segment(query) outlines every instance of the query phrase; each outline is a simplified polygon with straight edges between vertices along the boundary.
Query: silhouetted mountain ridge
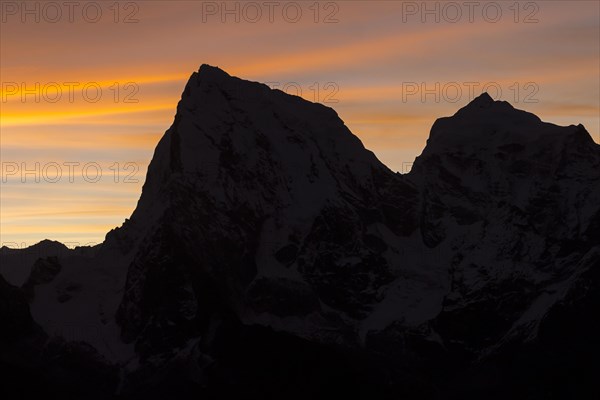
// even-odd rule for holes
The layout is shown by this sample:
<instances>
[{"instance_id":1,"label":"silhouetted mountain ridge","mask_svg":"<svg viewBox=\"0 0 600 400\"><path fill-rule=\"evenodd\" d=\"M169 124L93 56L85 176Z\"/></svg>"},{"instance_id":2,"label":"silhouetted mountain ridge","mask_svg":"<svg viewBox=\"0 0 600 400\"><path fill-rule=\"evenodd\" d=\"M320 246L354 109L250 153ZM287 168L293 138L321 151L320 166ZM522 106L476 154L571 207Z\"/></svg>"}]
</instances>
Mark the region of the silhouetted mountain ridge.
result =
<instances>
[{"instance_id":1,"label":"silhouetted mountain ridge","mask_svg":"<svg viewBox=\"0 0 600 400\"><path fill-rule=\"evenodd\" d=\"M408 175L395 174L362 145L332 109L233 76L205 64L187 82L173 123L156 147L136 210L123 226L108 233L105 242L90 254L68 254L55 261L38 261L26 287L32 292L31 315L44 329L65 336L55 325L84 320L87 328L75 339L87 344L123 371L118 391L122 397L237 393L299 397L327 393L338 396L362 393L381 398L562 398L570 391L581 394L594 385L588 373L600 353L593 334L600 332L591 311L598 305L600 253L600 149L583 126L557 127L484 93L450 117L435 121L426 147Z\"/></svg>"}]
</instances>

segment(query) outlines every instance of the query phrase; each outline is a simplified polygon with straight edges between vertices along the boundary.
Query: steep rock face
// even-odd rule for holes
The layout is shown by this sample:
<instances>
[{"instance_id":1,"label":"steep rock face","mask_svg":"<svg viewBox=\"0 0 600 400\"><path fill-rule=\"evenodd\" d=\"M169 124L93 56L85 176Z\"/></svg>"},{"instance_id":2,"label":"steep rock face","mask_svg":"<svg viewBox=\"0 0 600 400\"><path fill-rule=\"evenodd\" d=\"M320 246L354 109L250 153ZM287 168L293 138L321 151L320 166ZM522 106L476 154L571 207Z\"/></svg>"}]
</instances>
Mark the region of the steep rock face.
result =
<instances>
[{"instance_id":1,"label":"steep rock face","mask_svg":"<svg viewBox=\"0 0 600 400\"><path fill-rule=\"evenodd\" d=\"M129 271L126 292L118 315L126 338L136 337L156 316L154 306L146 313L144 305L160 298L179 299L173 309L186 310L186 316L164 316L165 322L176 323L174 319L193 320L202 325L214 309L225 308L248 323L260 321L306 337L327 335L334 330L348 332L330 339L338 342L345 335L357 335L357 321L365 318L373 305L381 300L380 288L398 277L399 272L392 253L398 246L391 237L408 236L416 230L417 191L411 184L388 169L352 135L333 110L269 88L262 84L243 81L213 67L203 66L190 79L182 96L174 122L157 147L137 209L123 229L126 233L145 225L145 234ZM295 328L283 320L298 318Z\"/></svg>"},{"instance_id":2,"label":"steep rock face","mask_svg":"<svg viewBox=\"0 0 600 400\"><path fill-rule=\"evenodd\" d=\"M600 156L598 148L583 126L560 127L542 122L534 115L515 109L507 102L495 102L485 93L452 117L439 119L434 125L426 148L414 165L409 178L422 188L421 233L425 243L433 247L443 242L451 247L452 257L446 260L451 276L451 289L444 299L444 308L435 321L435 329L450 343L455 342L476 352L518 334L527 337L535 337L538 324L554 303L561 301L581 274L595 265L584 260L598 249L597 221L600 202Z\"/></svg>"}]
</instances>

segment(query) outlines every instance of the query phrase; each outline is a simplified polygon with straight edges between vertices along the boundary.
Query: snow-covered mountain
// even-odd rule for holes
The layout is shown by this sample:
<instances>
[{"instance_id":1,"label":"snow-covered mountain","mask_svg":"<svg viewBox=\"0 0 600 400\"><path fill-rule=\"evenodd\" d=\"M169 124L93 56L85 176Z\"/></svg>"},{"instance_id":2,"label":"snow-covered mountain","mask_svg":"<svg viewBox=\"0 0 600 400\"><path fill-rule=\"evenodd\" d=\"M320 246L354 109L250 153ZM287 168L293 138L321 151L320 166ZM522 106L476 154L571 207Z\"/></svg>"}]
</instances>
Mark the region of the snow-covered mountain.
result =
<instances>
[{"instance_id":1,"label":"snow-covered mountain","mask_svg":"<svg viewBox=\"0 0 600 400\"><path fill-rule=\"evenodd\" d=\"M600 307L600 150L583 126L558 127L483 94L453 116L436 120L426 147L407 176L392 172L352 134L332 109L233 76L205 64L187 82L173 124L157 145L136 210L123 226L108 233L104 243L94 248L70 250L45 243L43 256L14 265L25 250L1 249L2 275L20 290L4 282L0 285L1 319L28 322L37 347L19 341L19 347L37 349L42 359L22 361L25 372L48 360L47 340L55 354L77 354L76 363L87 365L86 387L102 386L102 393L150 398L173 395L240 393L300 397L329 391L337 396L362 390L378 397L405 395L409 398L562 398L564 390L586 390L599 366L592 358L600 355L596 336L600 331L593 312ZM78 369L49 362L51 372L60 367L63 375L77 374ZM3 360L9 367L19 360L14 354ZM95 382L93 368L103 371Z\"/></svg>"}]
</instances>

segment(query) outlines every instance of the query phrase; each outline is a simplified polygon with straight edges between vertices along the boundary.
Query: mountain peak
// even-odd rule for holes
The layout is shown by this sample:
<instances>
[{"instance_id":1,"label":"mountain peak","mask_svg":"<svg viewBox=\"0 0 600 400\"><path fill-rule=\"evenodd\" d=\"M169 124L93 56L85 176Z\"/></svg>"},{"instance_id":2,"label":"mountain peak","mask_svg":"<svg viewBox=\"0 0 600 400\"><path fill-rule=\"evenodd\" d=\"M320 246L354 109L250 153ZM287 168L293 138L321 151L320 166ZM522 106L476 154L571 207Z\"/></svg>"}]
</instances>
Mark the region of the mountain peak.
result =
<instances>
[{"instance_id":1,"label":"mountain peak","mask_svg":"<svg viewBox=\"0 0 600 400\"><path fill-rule=\"evenodd\" d=\"M231 76L226 72L218 67L213 66L206 64L202 64L198 70L198 74L200 78L230 78Z\"/></svg>"},{"instance_id":2,"label":"mountain peak","mask_svg":"<svg viewBox=\"0 0 600 400\"><path fill-rule=\"evenodd\" d=\"M471 101L469 104L474 106L476 105L481 107L482 106L488 106L495 101L493 99L487 92L483 92L483 93Z\"/></svg>"},{"instance_id":3,"label":"mountain peak","mask_svg":"<svg viewBox=\"0 0 600 400\"><path fill-rule=\"evenodd\" d=\"M61 242L47 239L44 239L39 242L31 246L30 247L30 248L49 250L59 250L68 249L67 246L62 243Z\"/></svg>"},{"instance_id":4,"label":"mountain peak","mask_svg":"<svg viewBox=\"0 0 600 400\"><path fill-rule=\"evenodd\" d=\"M174 121L158 144L150 164L140 200L128 226L147 227L155 218L160 218L171 201L177 198L173 187L194 186L206 197L235 202L241 199L258 209L263 207L263 197L267 196L274 202L286 202L290 191L296 193L297 216L320 211L312 209L334 197L352 190L367 192L374 187L372 171L388 171L373 153L365 149L360 139L352 134L333 109L271 88L263 83L244 80L228 74L219 68L204 64L190 78L179 103ZM293 183L283 183L281 176L293 177ZM318 187L319 190L307 191L306 187Z\"/></svg>"},{"instance_id":5,"label":"mountain peak","mask_svg":"<svg viewBox=\"0 0 600 400\"><path fill-rule=\"evenodd\" d=\"M488 93L483 93L451 116L437 119L431 129L430 135L422 156L446 154L462 154L480 158L485 157L493 161L498 154L498 149L510 146L527 150L528 157L560 160L563 154L572 154L577 151L594 152L597 145L583 126L560 126L544 122L536 115L514 107L506 101L495 101ZM423 157L419 156L416 164L423 162Z\"/></svg>"},{"instance_id":6,"label":"mountain peak","mask_svg":"<svg viewBox=\"0 0 600 400\"><path fill-rule=\"evenodd\" d=\"M496 101L486 92L484 92L458 111L455 115L464 115L471 118L475 115L494 113L503 113L515 111L514 107L509 103L505 101Z\"/></svg>"}]
</instances>

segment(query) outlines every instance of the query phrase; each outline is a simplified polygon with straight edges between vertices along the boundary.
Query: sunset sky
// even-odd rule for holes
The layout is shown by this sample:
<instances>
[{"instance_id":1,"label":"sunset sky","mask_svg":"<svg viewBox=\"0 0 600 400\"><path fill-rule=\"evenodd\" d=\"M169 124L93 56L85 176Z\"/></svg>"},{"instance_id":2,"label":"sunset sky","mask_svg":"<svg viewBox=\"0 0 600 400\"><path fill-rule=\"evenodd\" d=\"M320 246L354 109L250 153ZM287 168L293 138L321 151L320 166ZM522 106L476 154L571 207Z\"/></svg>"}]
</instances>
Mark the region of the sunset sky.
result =
<instances>
[{"instance_id":1,"label":"sunset sky","mask_svg":"<svg viewBox=\"0 0 600 400\"><path fill-rule=\"evenodd\" d=\"M339 1L335 2L261 2L141 1L116 3L112 0L92 2L78 1L71 9L62 2L1 2L0 17L0 138L2 170L0 242L11 247L30 245L47 238L74 244L100 243L107 231L121 224L134 210L154 147L174 118L176 106L188 77L203 63L218 66L232 75L277 86L295 94L299 87L304 98L333 106L352 132L390 168L404 173L424 147L432 124L439 117L450 115L473 99L486 85L491 95L559 125L584 124L596 142L600 142L600 3L596 1L476 2L472 9L464 2Z\"/></svg>"}]
</instances>

